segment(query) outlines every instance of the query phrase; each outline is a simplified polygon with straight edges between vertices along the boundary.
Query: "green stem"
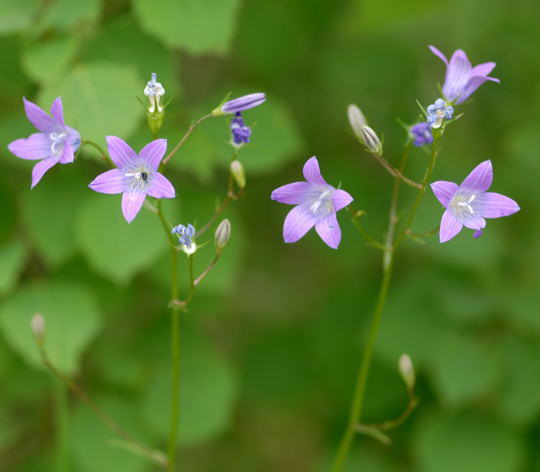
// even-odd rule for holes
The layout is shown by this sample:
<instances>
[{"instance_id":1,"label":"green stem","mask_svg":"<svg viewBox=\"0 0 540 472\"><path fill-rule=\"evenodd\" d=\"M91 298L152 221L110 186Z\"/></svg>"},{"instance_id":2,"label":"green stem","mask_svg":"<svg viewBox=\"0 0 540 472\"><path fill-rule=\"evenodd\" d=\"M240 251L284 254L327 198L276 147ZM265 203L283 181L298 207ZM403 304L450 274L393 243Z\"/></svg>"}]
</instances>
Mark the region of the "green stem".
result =
<instances>
[{"instance_id":1,"label":"green stem","mask_svg":"<svg viewBox=\"0 0 540 472\"><path fill-rule=\"evenodd\" d=\"M67 400L67 390L64 384L59 379L53 378L53 383L55 403L56 433L56 459L55 468L56 472L67 472L69 469L69 414Z\"/></svg>"},{"instance_id":2,"label":"green stem","mask_svg":"<svg viewBox=\"0 0 540 472\"><path fill-rule=\"evenodd\" d=\"M173 303L170 303L171 315L171 346L172 382L170 412L170 425L168 447L168 458L167 471L172 472L176 471L176 455L179 419L180 366L180 307ZM171 227L166 220L162 210L161 200L158 200L157 205L158 215L170 244L171 262L171 290L170 294L172 302L178 300L177 254L174 238L171 232Z\"/></svg>"},{"instance_id":3,"label":"green stem","mask_svg":"<svg viewBox=\"0 0 540 472\"><path fill-rule=\"evenodd\" d=\"M101 146L98 145L98 144L88 140L84 140L81 146L88 145L96 149L101 155L103 159L110 167L115 168L116 168L116 166L112 161L108 155Z\"/></svg>"},{"instance_id":4,"label":"green stem","mask_svg":"<svg viewBox=\"0 0 540 472\"><path fill-rule=\"evenodd\" d=\"M191 124L187 131L177 144L166 157L162 160L162 165L166 165L168 162L174 155L182 146L191 134L195 129L197 127L204 121L209 118L213 116L212 114L208 114L203 116Z\"/></svg>"},{"instance_id":5,"label":"green stem","mask_svg":"<svg viewBox=\"0 0 540 472\"><path fill-rule=\"evenodd\" d=\"M366 343L364 349L360 368L358 373L354 395L347 426L341 440L331 471L336 472L341 472L345 465L357 428L360 423L368 376L381 319L388 296L388 291L391 279L394 260L394 237L397 220L397 208L401 179L396 176L394 180L386 238L383 253L383 274L376 307L371 322ZM400 165L400 173L403 172L408 156L410 146L406 146Z\"/></svg>"}]
</instances>

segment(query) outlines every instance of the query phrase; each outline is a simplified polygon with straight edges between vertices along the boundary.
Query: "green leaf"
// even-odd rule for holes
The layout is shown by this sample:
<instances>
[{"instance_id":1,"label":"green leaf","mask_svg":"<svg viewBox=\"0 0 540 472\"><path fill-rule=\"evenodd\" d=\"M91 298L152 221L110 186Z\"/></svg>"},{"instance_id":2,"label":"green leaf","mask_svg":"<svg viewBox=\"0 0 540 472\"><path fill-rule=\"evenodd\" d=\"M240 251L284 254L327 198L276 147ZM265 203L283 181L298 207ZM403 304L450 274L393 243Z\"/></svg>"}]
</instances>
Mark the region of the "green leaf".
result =
<instances>
[{"instance_id":1,"label":"green leaf","mask_svg":"<svg viewBox=\"0 0 540 472\"><path fill-rule=\"evenodd\" d=\"M0 247L0 295L9 292L15 285L20 272L24 265L27 256L27 252L25 246L21 241L16 240L8 244Z\"/></svg>"},{"instance_id":2,"label":"green leaf","mask_svg":"<svg viewBox=\"0 0 540 472\"><path fill-rule=\"evenodd\" d=\"M229 49L232 42L237 12L240 4L239 0L162 0L158 8L153 0L138 0L134 5L135 11L142 26L151 33L171 47L181 47L194 54L202 54L206 53L225 54Z\"/></svg>"},{"instance_id":3,"label":"green leaf","mask_svg":"<svg viewBox=\"0 0 540 472\"><path fill-rule=\"evenodd\" d=\"M76 247L73 223L80 202L90 178L74 166L57 166L49 172L44 180L31 191L25 191L22 195L22 216L29 233L32 242L49 265L57 266L74 254Z\"/></svg>"},{"instance_id":4,"label":"green leaf","mask_svg":"<svg viewBox=\"0 0 540 472\"><path fill-rule=\"evenodd\" d=\"M81 63L76 66L56 83L47 85L40 94L39 103L43 106L48 108L56 96L61 96L63 100L65 117L67 124L77 129L81 134L83 138L102 144L106 135L115 135L126 139L134 130L145 112L135 98L143 93L144 84L140 80L135 68L130 66L113 64L105 63Z\"/></svg>"},{"instance_id":5,"label":"green leaf","mask_svg":"<svg viewBox=\"0 0 540 472\"><path fill-rule=\"evenodd\" d=\"M225 430L230 423L238 388L236 374L223 356L203 341L194 342L191 336L185 340L181 350L181 374L179 428L179 442L183 444L192 444L211 439ZM157 434L164 438L168 434L170 410L169 401L163 401L171 392L171 386L170 369L160 371L153 381L149 390L143 400L143 413L150 428Z\"/></svg>"},{"instance_id":6,"label":"green leaf","mask_svg":"<svg viewBox=\"0 0 540 472\"><path fill-rule=\"evenodd\" d=\"M42 364L37 347L30 328L30 322L33 315L38 312L44 316L46 326L45 341L45 348L53 364L59 369L67 374L72 374L76 372L80 356L85 348L97 332L100 324L98 309L92 296L86 288L74 284L54 282L53 283L28 285L16 292L2 307L0 314L0 326L8 343L17 352L30 364L37 367L45 368Z\"/></svg>"},{"instance_id":7,"label":"green leaf","mask_svg":"<svg viewBox=\"0 0 540 472\"><path fill-rule=\"evenodd\" d=\"M69 62L77 52L78 44L76 39L70 36L64 36L46 41L41 40L33 43L26 47L22 54L21 58L22 64L27 74L35 81L42 84L51 83L55 83L62 72L64 72Z\"/></svg>"},{"instance_id":8,"label":"green leaf","mask_svg":"<svg viewBox=\"0 0 540 472\"><path fill-rule=\"evenodd\" d=\"M54 0L47 9L41 21L42 26L51 27L62 30L69 30L75 28L81 29L86 24L90 23L95 23L98 19L102 4L102 0L87 0L83 1L61 0Z\"/></svg>"},{"instance_id":9,"label":"green leaf","mask_svg":"<svg viewBox=\"0 0 540 472\"><path fill-rule=\"evenodd\" d=\"M454 417L445 416L438 412L425 418L419 429L416 445L420 471L425 472L512 472L519 470L523 453L519 437L511 431L505 428L494 420L476 416L470 413Z\"/></svg>"},{"instance_id":10,"label":"green leaf","mask_svg":"<svg viewBox=\"0 0 540 472\"><path fill-rule=\"evenodd\" d=\"M126 284L136 273L150 266L167 249L167 241L157 216L143 207L138 215L132 223L128 224L122 215L121 206L121 195L108 195L93 193L79 208L75 223L76 239L83 254L96 271L118 283Z\"/></svg>"},{"instance_id":11,"label":"green leaf","mask_svg":"<svg viewBox=\"0 0 540 472\"><path fill-rule=\"evenodd\" d=\"M40 0L27 0L23 1L17 0L0 0L0 35L8 34L26 29L31 23L40 4Z\"/></svg>"}]
</instances>

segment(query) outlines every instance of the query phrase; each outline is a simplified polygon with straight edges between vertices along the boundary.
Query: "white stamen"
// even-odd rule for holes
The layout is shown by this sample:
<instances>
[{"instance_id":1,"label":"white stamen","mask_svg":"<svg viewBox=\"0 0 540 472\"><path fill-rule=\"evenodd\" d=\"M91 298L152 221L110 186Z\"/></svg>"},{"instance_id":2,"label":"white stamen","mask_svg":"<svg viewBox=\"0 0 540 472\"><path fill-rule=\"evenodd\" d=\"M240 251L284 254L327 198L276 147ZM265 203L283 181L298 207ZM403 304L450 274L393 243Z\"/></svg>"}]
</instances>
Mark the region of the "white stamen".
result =
<instances>
[{"instance_id":1,"label":"white stamen","mask_svg":"<svg viewBox=\"0 0 540 472\"><path fill-rule=\"evenodd\" d=\"M321 194L316 201L311 204L310 209L313 213L317 213L323 203L329 201L328 197L332 192L332 190L327 190L322 193Z\"/></svg>"}]
</instances>

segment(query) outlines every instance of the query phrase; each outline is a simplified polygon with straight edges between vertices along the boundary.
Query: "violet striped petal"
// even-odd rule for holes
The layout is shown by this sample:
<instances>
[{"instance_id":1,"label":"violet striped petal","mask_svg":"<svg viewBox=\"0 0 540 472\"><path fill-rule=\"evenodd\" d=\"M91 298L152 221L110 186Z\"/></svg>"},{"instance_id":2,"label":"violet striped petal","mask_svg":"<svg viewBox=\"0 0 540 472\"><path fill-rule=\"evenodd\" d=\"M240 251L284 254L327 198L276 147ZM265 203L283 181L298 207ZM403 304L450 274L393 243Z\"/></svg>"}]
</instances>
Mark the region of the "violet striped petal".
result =
<instances>
[{"instance_id":1,"label":"violet striped petal","mask_svg":"<svg viewBox=\"0 0 540 472\"><path fill-rule=\"evenodd\" d=\"M461 222L456 219L451 210L445 210L442 217L440 226L439 235L441 243L447 242L457 235L461 230L463 226Z\"/></svg>"},{"instance_id":2,"label":"violet striped petal","mask_svg":"<svg viewBox=\"0 0 540 472\"><path fill-rule=\"evenodd\" d=\"M35 133L26 138L22 138L11 142L8 146L9 151L13 153L16 156L23 159L32 160L43 159L51 156L51 141L47 134L41 133Z\"/></svg>"},{"instance_id":3,"label":"violet striped petal","mask_svg":"<svg viewBox=\"0 0 540 472\"><path fill-rule=\"evenodd\" d=\"M109 154L113 162L117 167L121 168L126 166L130 164L130 162L138 157L137 153L122 139L114 136L107 136L106 139L108 147Z\"/></svg>"},{"instance_id":4,"label":"violet striped petal","mask_svg":"<svg viewBox=\"0 0 540 472\"><path fill-rule=\"evenodd\" d=\"M45 173L60 161L57 157L50 157L45 159L44 159L39 162L33 167L32 172L32 179L31 188L34 188L40 181Z\"/></svg>"},{"instance_id":5,"label":"violet striped petal","mask_svg":"<svg viewBox=\"0 0 540 472\"><path fill-rule=\"evenodd\" d=\"M435 47L431 45L429 45L429 49L438 57L448 66L448 61L445 55L439 50Z\"/></svg>"},{"instance_id":6,"label":"violet striped petal","mask_svg":"<svg viewBox=\"0 0 540 472\"><path fill-rule=\"evenodd\" d=\"M97 176L89 185L91 189L97 192L107 194L114 194L123 193L125 189L124 180L124 176L122 172L118 169L112 169Z\"/></svg>"},{"instance_id":7,"label":"violet striped petal","mask_svg":"<svg viewBox=\"0 0 540 472\"><path fill-rule=\"evenodd\" d=\"M446 208L454 195L458 187L458 185L453 182L445 181L437 181L430 185L433 192L440 203Z\"/></svg>"},{"instance_id":8,"label":"violet striped petal","mask_svg":"<svg viewBox=\"0 0 540 472\"><path fill-rule=\"evenodd\" d=\"M144 146L139 153L140 156L143 157L154 170L157 170L162 159L165 154L167 147L167 139L157 139Z\"/></svg>"},{"instance_id":9,"label":"violet striped petal","mask_svg":"<svg viewBox=\"0 0 540 472\"><path fill-rule=\"evenodd\" d=\"M485 192L478 196L478 197L473 203L474 211L479 213L483 218L496 218L508 216L520 210L520 208L514 200L504 195L493 192Z\"/></svg>"},{"instance_id":10,"label":"violet striped petal","mask_svg":"<svg viewBox=\"0 0 540 472\"><path fill-rule=\"evenodd\" d=\"M308 206L302 205L298 205L291 210L286 216L283 229L283 235L285 243L294 243L303 237L317 222L317 217L310 211Z\"/></svg>"},{"instance_id":11,"label":"violet striped petal","mask_svg":"<svg viewBox=\"0 0 540 472\"><path fill-rule=\"evenodd\" d=\"M473 67L471 71L471 76L486 76L495 68L496 64L495 62L489 62L485 63L479 64ZM498 78L494 80L498 81Z\"/></svg>"},{"instance_id":12,"label":"violet striped petal","mask_svg":"<svg viewBox=\"0 0 540 472\"><path fill-rule=\"evenodd\" d=\"M490 160L486 160L473 169L471 172L460 185L460 188L462 188L479 192L484 192L492 185L493 175L492 164Z\"/></svg>"},{"instance_id":13,"label":"violet striped petal","mask_svg":"<svg viewBox=\"0 0 540 472\"><path fill-rule=\"evenodd\" d=\"M459 214L459 217L456 217L464 227L477 230L482 229L486 226L486 222L484 218L478 214L474 213L472 214L464 211Z\"/></svg>"},{"instance_id":14,"label":"violet striped petal","mask_svg":"<svg viewBox=\"0 0 540 472\"><path fill-rule=\"evenodd\" d=\"M331 214L323 220L319 222L315 225L315 229L323 241L330 247L334 249L338 249L341 239L341 230L335 214Z\"/></svg>"},{"instance_id":15,"label":"violet striped petal","mask_svg":"<svg viewBox=\"0 0 540 472\"><path fill-rule=\"evenodd\" d=\"M29 121L40 131L45 133L49 133L57 130L60 126L56 119L47 114L44 110L32 102L23 97L23 101L26 114Z\"/></svg>"},{"instance_id":16,"label":"violet striped petal","mask_svg":"<svg viewBox=\"0 0 540 472\"><path fill-rule=\"evenodd\" d=\"M335 212L339 211L347 206L353 201L353 197L347 192L343 190L339 189L335 190L332 196L332 200Z\"/></svg>"},{"instance_id":17,"label":"violet striped petal","mask_svg":"<svg viewBox=\"0 0 540 472\"><path fill-rule=\"evenodd\" d=\"M447 100L453 101L459 98L468 80L469 80L472 67L464 51L460 50L456 50L452 56L447 68L445 82L443 88L443 92Z\"/></svg>"},{"instance_id":18,"label":"violet striped petal","mask_svg":"<svg viewBox=\"0 0 540 472\"><path fill-rule=\"evenodd\" d=\"M306 162L303 168L303 173L304 177L309 183L319 185L328 185L322 176L316 156L313 156Z\"/></svg>"},{"instance_id":19,"label":"violet striped petal","mask_svg":"<svg viewBox=\"0 0 540 472\"><path fill-rule=\"evenodd\" d=\"M61 97L57 97L53 102L50 109L51 113L54 118L61 126L65 126L64 118L63 113L63 106L62 102Z\"/></svg>"},{"instance_id":20,"label":"violet striped petal","mask_svg":"<svg viewBox=\"0 0 540 472\"><path fill-rule=\"evenodd\" d=\"M146 197L146 194L142 192L127 192L123 193L122 202L122 211L125 218L128 223L131 223L135 217L136 217L142 206Z\"/></svg>"},{"instance_id":21,"label":"violet striped petal","mask_svg":"<svg viewBox=\"0 0 540 472\"><path fill-rule=\"evenodd\" d=\"M152 178L152 182L150 187L148 190L148 195L157 198L175 198L175 190L173 186L169 180L159 172L156 172Z\"/></svg>"},{"instance_id":22,"label":"violet striped petal","mask_svg":"<svg viewBox=\"0 0 540 472\"><path fill-rule=\"evenodd\" d=\"M69 142L65 141L63 145L63 149L60 158L59 162L62 164L72 163L74 160L74 152L73 148Z\"/></svg>"},{"instance_id":23,"label":"violet striped petal","mask_svg":"<svg viewBox=\"0 0 540 472\"><path fill-rule=\"evenodd\" d=\"M492 81L501 82L497 79L485 76L478 75L470 77L463 89L459 97L456 101L456 104L460 104L466 100L484 83L489 80Z\"/></svg>"},{"instance_id":24,"label":"violet striped petal","mask_svg":"<svg viewBox=\"0 0 540 472\"><path fill-rule=\"evenodd\" d=\"M295 182L280 187L274 190L271 195L271 199L280 203L297 205L317 196L321 192L317 192L310 183L302 181L303 182Z\"/></svg>"}]
</instances>

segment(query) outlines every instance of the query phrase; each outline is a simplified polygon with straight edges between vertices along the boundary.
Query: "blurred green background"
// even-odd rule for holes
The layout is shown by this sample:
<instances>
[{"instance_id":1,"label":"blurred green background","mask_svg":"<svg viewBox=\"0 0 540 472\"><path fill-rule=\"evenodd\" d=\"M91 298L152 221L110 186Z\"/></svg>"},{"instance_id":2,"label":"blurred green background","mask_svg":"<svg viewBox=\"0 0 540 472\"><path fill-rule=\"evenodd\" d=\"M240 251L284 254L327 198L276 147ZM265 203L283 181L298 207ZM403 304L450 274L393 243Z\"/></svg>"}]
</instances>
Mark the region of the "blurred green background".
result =
<instances>
[{"instance_id":1,"label":"blurred green background","mask_svg":"<svg viewBox=\"0 0 540 472\"><path fill-rule=\"evenodd\" d=\"M9 142L33 132L23 113L22 95L48 108L54 96L63 97L67 123L103 146L105 134L121 136L137 149L151 139L139 98L151 72L157 72L171 100L162 134L174 144L192 120L214 108L226 93L267 92L268 102L244 116L254 126L252 143L239 154L248 174L248 195L230 209L233 235L218 268L201 287L182 325L183 351L181 440L182 471L323 471L327 466L346 421L355 376L380 277L380 254L363 244L343 211L341 250L331 251L312 233L295 245L284 245L280 234L287 208L268 199L273 188L300 178L303 161L316 153L328 181L351 192L369 230L380 235L386 222L391 180L360 147L347 127L345 107L355 101L384 140L387 159L395 162L405 138L396 116L412 124L418 114L415 98L427 105L438 97L437 84L443 81L445 65L426 48L432 43L448 55L463 47L474 64L494 60L501 85L487 83L462 110L466 115L447 132L434 178L460 182L481 160L493 159L496 190L517 200L523 210L510 218L490 221L483 237L474 241L469 230L443 246L432 236L424 246L408 240L401 250L368 387L366 421L382 421L400 414L407 398L395 366L400 353L409 352L418 369L420 404L410 421L394 432L390 448L359 436L348 464L348 472L540 472L540 196L538 189L540 134L540 6L537 0L457 0L450 2L427 0L133 0L0 0L0 472L51 472L54 453L54 382L40 364L29 330L30 315L38 309L46 316L49 354L62 371L76 377L93 398L138 439L163 449L168 426L169 336L167 248L155 215L143 211L131 226L122 221L118 197L93 193L86 185L104 168L86 149L72 166L56 166L30 193L30 163L16 158L5 149ZM163 206L172 221L204 223L225 191L229 157L227 119L214 119L203 124L174 159L168 172L180 198ZM69 446L72 471L141 472L155 470L146 461L113 445L112 435L79 399L70 397ZM419 233L437 227L442 209L429 193L414 228ZM414 150L408 175L419 180L428 157L420 150ZM209 244L195 260L200 271L213 255Z\"/></svg>"}]
</instances>

